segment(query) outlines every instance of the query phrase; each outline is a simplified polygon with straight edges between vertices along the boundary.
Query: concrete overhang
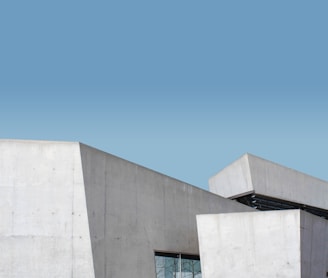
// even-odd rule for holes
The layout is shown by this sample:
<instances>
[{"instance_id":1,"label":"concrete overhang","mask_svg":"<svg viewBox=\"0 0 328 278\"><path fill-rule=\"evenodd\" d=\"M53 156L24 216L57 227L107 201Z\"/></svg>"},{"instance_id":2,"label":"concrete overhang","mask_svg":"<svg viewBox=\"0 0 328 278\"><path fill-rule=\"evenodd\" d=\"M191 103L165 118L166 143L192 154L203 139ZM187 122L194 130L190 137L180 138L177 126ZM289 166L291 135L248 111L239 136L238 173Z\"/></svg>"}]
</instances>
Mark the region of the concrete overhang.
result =
<instances>
[{"instance_id":1,"label":"concrete overhang","mask_svg":"<svg viewBox=\"0 0 328 278\"><path fill-rule=\"evenodd\" d=\"M246 154L225 168L209 179L209 185L210 191L226 198L234 199L251 194L261 195L296 203L328 210L328 182L316 178L261 158L255 156L250 154Z\"/></svg>"}]
</instances>

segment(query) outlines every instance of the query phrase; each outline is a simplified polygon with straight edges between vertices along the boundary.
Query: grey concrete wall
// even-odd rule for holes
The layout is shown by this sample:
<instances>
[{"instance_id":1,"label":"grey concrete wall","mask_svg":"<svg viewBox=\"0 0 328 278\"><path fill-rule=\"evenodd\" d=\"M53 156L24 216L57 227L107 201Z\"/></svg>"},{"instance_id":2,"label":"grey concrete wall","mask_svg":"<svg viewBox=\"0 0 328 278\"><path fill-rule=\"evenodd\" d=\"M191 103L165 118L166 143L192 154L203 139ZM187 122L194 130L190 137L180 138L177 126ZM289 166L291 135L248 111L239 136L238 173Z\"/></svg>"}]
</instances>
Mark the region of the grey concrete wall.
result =
<instances>
[{"instance_id":1,"label":"grey concrete wall","mask_svg":"<svg viewBox=\"0 0 328 278\"><path fill-rule=\"evenodd\" d=\"M328 221L322 218L313 215L308 213L302 212L301 215L301 268L302 278L312 278L325 277L328 272Z\"/></svg>"},{"instance_id":2,"label":"grey concrete wall","mask_svg":"<svg viewBox=\"0 0 328 278\"><path fill-rule=\"evenodd\" d=\"M263 159L253 156L249 156L249 162L253 185L256 193L260 194L307 205L322 208L328 210L328 182L316 178L297 171Z\"/></svg>"},{"instance_id":3,"label":"grey concrete wall","mask_svg":"<svg viewBox=\"0 0 328 278\"><path fill-rule=\"evenodd\" d=\"M27 277L31 278L56 277L95 277L100 278L155 277L154 251L163 251L192 254L199 254L196 221L196 214L252 210L247 207L124 160L78 143L0 140L0 250L5 251L0 253L0 277Z\"/></svg>"},{"instance_id":4,"label":"grey concrete wall","mask_svg":"<svg viewBox=\"0 0 328 278\"><path fill-rule=\"evenodd\" d=\"M294 170L269 161L249 154L246 154L218 173L209 179L210 191L227 198L234 198L255 192L255 193L275 198L321 208L328 210L328 186L328 182L316 178Z\"/></svg>"},{"instance_id":5,"label":"grey concrete wall","mask_svg":"<svg viewBox=\"0 0 328 278\"><path fill-rule=\"evenodd\" d=\"M244 211L252 210L247 207L192 186L124 160L81 144L81 153L91 238L96 278L121 278L132 277L155 278L155 270L154 251L163 251L192 254L199 254L196 218L196 214Z\"/></svg>"},{"instance_id":6,"label":"grey concrete wall","mask_svg":"<svg viewBox=\"0 0 328 278\"><path fill-rule=\"evenodd\" d=\"M281 210L277 211L226 214L212 215L198 215L197 220L203 278L213 278L258 277L269 278L273 277L294 278L314 278L325 277L328 272L328 221L319 217L300 210Z\"/></svg>"},{"instance_id":7,"label":"grey concrete wall","mask_svg":"<svg viewBox=\"0 0 328 278\"><path fill-rule=\"evenodd\" d=\"M18 277L40 278L49 277L94 277L94 273L83 180L79 144L71 143L0 140L0 273L0 277L9 278Z\"/></svg>"},{"instance_id":8,"label":"grey concrete wall","mask_svg":"<svg viewBox=\"0 0 328 278\"><path fill-rule=\"evenodd\" d=\"M201 215L197 216L197 222L199 235L201 262L203 278L250 278L254 277L269 278L275 277L288 278L301 278L300 210L286 210L284 211L276 211L222 214L216 215ZM315 277L325 277L323 275ZM310 276L301 276L304 278Z\"/></svg>"},{"instance_id":9,"label":"grey concrete wall","mask_svg":"<svg viewBox=\"0 0 328 278\"><path fill-rule=\"evenodd\" d=\"M215 175L209 178L209 186L210 192L217 194L226 198L236 197L248 194L254 192L254 189L251 176L248 158L248 154L245 154L240 158L232 163L228 166Z\"/></svg>"}]
</instances>

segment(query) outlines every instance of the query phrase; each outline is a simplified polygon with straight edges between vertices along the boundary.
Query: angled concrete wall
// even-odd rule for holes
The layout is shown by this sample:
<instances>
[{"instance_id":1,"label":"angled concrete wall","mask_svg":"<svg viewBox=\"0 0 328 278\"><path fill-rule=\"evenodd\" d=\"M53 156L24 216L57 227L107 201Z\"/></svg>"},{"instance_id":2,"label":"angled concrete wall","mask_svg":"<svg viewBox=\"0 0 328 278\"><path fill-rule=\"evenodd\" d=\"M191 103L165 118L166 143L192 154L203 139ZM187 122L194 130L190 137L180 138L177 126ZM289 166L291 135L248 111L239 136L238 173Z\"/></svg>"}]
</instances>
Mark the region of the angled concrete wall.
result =
<instances>
[{"instance_id":1,"label":"angled concrete wall","mask_svg":"<svg viewBox=\"0 0 328 278\"><path fill-rule=\"evenodd\" d=\"M252 210L247 207L116 157L78 143L27 141L0 140L0 251L0 277L15 278L21 277L38 278L50 277L73 278L95 277L100 278L155 277L155 268L154 251L163 251L192 254L199 254L196 221L196 214L244 211Z\"/></svg>"},{"instance_id":2,"label":"angled concrete wall","mask_svg":"<svg viewBox=\"0 0 328 278\"><path fill-rule=\"evenodd\" d=\"M81 163L79 147L79 143L38 142L28 141L12 141L0 140L0 251L0 277L32 277L94 277L93 263L92 256Z\"/></svg>"},{"instance_id":3,"label":"angled concrete wall","mask_svg":"<svg viewBox=\"0 0 328 278\"><path fill-rule=\"evenodd\" d=\"M270 278L274 277L293 278L312 278L325 277L328 270L327 244L328 240L327 228L328 222L321 218L299 210L276 211L222 214L214 215L197 215L197 220L200 248L200 252L203 278L232 278L239 277L244 278L257 277Z\"/></svg>"},{"instance_id":4,"label":"angled concrete wall","mask_svg":"<svg viewBox=\"0 0 328 278\"><path fill-rule=\"evenodd\" d=\"M249 163L248 156L250 155L246 154L231 164L209 179L209 186L210 192L212 192L226 198L234 198L248 194L254 192L254 188L250 171Z\"/></svg>"},{"instance_id":5,"label":"angled concrete wall","mask_svg":"<svg viewBox=\"0 0 328 278\"><path fill-rule=\"evenodd\" d=\"M196 214L225 212L250 211L251 209L247 207L171 178L127 161L81 144L81 152L92 245L96 277L110 277L121 278L132 277L155 278L154 251L163 251L192 254L199 254L196 221Z\"/></svg>"}]
</instances>

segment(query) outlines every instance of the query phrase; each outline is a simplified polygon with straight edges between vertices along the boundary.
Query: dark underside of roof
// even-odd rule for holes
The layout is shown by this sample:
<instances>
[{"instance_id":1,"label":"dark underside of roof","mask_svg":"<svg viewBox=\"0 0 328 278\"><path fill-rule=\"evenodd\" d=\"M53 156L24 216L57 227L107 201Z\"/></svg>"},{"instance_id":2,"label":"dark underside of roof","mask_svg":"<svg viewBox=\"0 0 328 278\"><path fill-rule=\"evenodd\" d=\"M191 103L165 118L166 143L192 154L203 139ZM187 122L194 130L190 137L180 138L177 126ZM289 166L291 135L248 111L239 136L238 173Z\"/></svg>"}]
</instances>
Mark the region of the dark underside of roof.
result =
<instances>
[{"instance_id":1,"label":"dark underside of roof","mask_svg":"<svg viewBox=\"0 0 328 278\"><path fill-rule=\"evenodd\" d=\"M283 200L255 194L251 194L233 199L243 204L262 211L275 210L298 209L300 209L313 214L324 218L328 220L328 211L320 208L315 207Z\"/></svg>"}]
</instances>

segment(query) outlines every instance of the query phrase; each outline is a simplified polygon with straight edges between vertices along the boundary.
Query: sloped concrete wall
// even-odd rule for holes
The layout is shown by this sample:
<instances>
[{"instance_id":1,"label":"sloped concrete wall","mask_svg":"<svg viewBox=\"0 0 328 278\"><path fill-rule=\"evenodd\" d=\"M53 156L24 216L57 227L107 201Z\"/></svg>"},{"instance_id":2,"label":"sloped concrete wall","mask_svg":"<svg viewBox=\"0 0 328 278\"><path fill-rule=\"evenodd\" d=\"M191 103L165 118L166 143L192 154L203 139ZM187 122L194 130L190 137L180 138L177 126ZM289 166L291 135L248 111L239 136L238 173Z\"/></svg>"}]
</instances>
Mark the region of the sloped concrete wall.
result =
<instances>
[{"instance_id":1,"label":"sloped concrete wall","mask_svg":"<svg viewBox=\"0 0 328 278\"><path fill-rule=\"evenodd\" d=\"M184 183L135 164L81 144L81 153L92 246L96 278L121 278L132 277L155 278L155 270L154 251L165 251L192 254L199 254L196 218L196 214L244 211L252 211L247 207Z\"/></svg>"},{"instance_id":2,"label":"sloped concrete wall","mask_svg":"<svg viewBox=\"0 0 328 278\"><path fill-rule=\"evenodd\" d=\"M0 277L9 278L20 278L24 277L33 278L55 277L72 278L94 277L94 273L85 197L79 145L78 143L70 143L0 140L0 273Z\"/></svg>"}]
</instances>

